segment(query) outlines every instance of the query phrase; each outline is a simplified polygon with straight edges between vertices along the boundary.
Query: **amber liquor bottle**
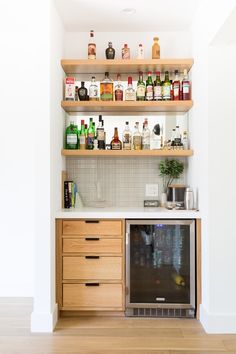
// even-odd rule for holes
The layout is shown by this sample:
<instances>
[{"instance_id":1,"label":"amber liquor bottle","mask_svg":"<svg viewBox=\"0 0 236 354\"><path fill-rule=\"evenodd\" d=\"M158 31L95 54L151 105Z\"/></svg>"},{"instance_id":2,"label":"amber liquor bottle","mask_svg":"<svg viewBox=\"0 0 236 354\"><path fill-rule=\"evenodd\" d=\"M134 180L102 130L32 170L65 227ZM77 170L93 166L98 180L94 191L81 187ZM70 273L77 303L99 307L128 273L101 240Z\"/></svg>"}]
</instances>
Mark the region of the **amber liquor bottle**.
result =
<instances>
[{"instance_id":1,"label":"amber liquor bottle","mask_svg":"<svg viewBox=\"0 0 236 354\"><path fill-rule=\"evenodd\" d=\"M113 138L111 142L111 150L121 150L122 148L122 142L119 140L118 129L116 126L114 129L114 134Z\"/></svg>"}]
</instances>

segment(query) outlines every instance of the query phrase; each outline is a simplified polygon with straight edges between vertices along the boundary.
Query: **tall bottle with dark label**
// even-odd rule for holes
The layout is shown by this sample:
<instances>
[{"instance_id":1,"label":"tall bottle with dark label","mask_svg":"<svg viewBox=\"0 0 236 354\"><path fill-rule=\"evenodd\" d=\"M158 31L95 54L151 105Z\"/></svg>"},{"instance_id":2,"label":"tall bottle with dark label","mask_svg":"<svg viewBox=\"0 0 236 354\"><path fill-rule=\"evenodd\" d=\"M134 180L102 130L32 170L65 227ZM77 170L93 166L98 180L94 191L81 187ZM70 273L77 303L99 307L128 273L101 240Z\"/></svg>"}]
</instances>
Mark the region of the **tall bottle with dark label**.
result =
<instances>
[{"instance_id":1,"label":"tall bottle with dark label","mask_svg":"<svg viewBox=\"0 0 236 354\"><path fill-rule=\"evenodd\" d=\"M90 32L90 36L88 46L88 59L96 59L96 45L94 36L94 32L92 29Z\"/></svg>"},{"instance_id":2,"label":"tall bottle with dark label","mask_svg":"<svg viewBox=\"0 0 236 354\"><path fill-rule=\"evenodd\" d=\"M74 125L74 122L70 122L70 124L66 129L66 149L78 149L78 129L76 125Z\"/></svg>"},{"instance_id":3,"label":"tall bottle with dark label","mask_svg":"<svg viewBox=\"0 0 236 354\"><path fill-rule=\"evenodd\" d=\"M148 73L148 77L146 81L146 101L152 101L153 99L153 88L152 73L150 70Z\"/></svg>"},{"instance_id":4,"label":"tall bottle with dark label","mask_svg":"<svg viewBox=\"0 0 236 354\"><path fill-rule=\"evenodd\" d=\"M145 99L145 92L146 88L145 84L143 80L143 72L140 71L139 73L139 77L137 85L136 97L137 101L144 101Z\"/></svg>"},{"instance_id":5,"label":"tall bottle with dark label","mask_svg":"<svg viewBox=\"0 0 236 354\"><path fill-rule=\"evenodd\" d=\"M114 129L114 134L113 138L111 142L111 150L121 150L122 148L122 144L120 140L119 141L118 129L116 126Z\"/></svg>"},{"instance_id":6,"label":"tall bottle with dark label","mask_svg":"<svg viewBox=\"0 0 236 354\"><path fill-rule=\"evenodd\" d=\"M95 135L93 122L93 118L90 118L89 129L88 127L87 142L87 149L92 150L94 147L94 139Z\"/></svg>"},{"instance_id":7,"label":"tall bottle with dark label","mask_svg":"<svg viewBox=\"0 0 236 354\"><path fill-rule=\"evenodd\" d=\"M97 139L98 143L98 149L101 150L105 150L105 133L103 124L102 115L99 115L99 121L96 134Z\"/></svg>"}]
</instances>

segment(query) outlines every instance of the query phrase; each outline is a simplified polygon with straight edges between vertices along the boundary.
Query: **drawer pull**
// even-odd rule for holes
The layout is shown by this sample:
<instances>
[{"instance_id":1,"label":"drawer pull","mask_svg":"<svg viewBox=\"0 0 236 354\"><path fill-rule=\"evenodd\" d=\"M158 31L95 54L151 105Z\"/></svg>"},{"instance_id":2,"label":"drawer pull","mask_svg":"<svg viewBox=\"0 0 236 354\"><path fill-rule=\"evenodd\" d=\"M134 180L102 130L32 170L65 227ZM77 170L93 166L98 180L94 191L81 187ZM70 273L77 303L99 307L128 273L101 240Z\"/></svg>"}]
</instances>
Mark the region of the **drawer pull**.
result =
<instances>
[{"instance_id":1,"label":"drawer pull","mask_svg":"<svg viewBox=\"0 0 236 354\"><path fill-rule=\"evenodd\" d=\"M97 256L85 256L86 259L98 259L101 257Z\"/></svg>"},{"instance_id":2,"label":"drawer pull","mask_svg":"<svg viewBox=\"0 0 236 354\"><path fill-rule=\"evenodd\" d=\"M85 286L98 286L101 284L97 283L85 283Z\"/></svg>"},{"instance_id":3,"label":"drawer pull","mask_svg":"<svg viewBox=\"0 0 236 354\"><path fill-rule=\"evenodd\" d=\"M85 240L88 241L99 241L99 238L97 237L86 237Z\"/></svg>"},{"instance_id":4,"label":"drawer pull","mask_svg":"<svg viewBox=\"0 0 236 354\"><path fill-rule=\"evenodd\" d=\"M99 223L99 220L85 220L85 223Z\"/></svg>"}]
</instances>

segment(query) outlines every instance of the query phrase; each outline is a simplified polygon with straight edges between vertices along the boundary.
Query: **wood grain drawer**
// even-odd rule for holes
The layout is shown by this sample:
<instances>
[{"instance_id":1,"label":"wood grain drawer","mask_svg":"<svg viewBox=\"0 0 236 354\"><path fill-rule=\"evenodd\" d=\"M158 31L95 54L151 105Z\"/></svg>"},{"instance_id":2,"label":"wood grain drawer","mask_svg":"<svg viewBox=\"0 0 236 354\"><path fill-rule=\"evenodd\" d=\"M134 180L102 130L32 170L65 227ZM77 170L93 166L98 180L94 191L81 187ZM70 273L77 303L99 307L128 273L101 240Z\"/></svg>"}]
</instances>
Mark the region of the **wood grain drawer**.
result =
<instances>
[{"instance_id":1,"label":"wood grain drawer","mask_svg":"<svg viewBox=\"0 0 236 354\"><path fill-rule=\"evenodd\" d=\"M74 239L64 238L63 241L63 252L68 253L77 253L75 252L82 253L102 253L121 254L122 252L122 239L116 238L118 239L112 239L95 237L93 237L88 238L78 238Z\"/></svg>"},{"instance_id":2,"label":"wood grain drawer","mask_svg":"<svg viewBox=\"0 0 236 354\"><path fill-rule=\"evenodd\" d=\"M83 284L63 284L63 306L68 308L85 309L95 309L113 309L122 310L122 284L103 284L99 283L91 284Z\"/></svg>"},{"instance_id":3,"label":"wood grain drawer","mask_svg":"<svg viewBox=\"0 0 236 354\"><path fill-rule=\"evenodd\" d=\"M122 257L110 257L88 256L82 257L76 256L78 257L63 257L63 279L66 280L73 280L71 279L84 280L88 279L91 280L122 280ZM92 257L99 257L97 258L90 258Z\"/></svg>"},{"instance_id":4,"label":"wood grain drawer","mask_svg":"<svg viewBox=\"0 0 236 354\"><path fill-rule=\"evenodd\" d=\"M99 236L113 236L117 235L118 236L122 235L122 221L120 220L63 220L63 234L66 235L77 235L94 236L92 235Z\"/></svg>"}]
</instances>

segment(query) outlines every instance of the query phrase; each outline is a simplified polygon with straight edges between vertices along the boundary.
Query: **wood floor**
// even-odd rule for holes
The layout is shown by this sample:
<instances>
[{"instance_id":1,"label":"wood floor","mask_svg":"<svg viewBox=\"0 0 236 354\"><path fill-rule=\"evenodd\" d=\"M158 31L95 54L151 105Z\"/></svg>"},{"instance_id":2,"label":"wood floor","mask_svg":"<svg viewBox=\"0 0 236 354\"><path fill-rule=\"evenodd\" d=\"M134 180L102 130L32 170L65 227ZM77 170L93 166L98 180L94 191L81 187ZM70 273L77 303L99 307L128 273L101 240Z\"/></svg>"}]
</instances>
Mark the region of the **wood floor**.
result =
<instances>
[{"instance_id":1,"label":"wood floor","mask_svg":"<svg viewBox=\"0 0 236 354\"><path fill-rule=\"evenodd\" d=\"M107 318L103 317L99 318L86 317L80 318L63 318L59 320L56 331L52 334L30 334L30 315L32 308L32 302L28 299L0 299L0 354L63 354L71 353L82 354L178 354L185 353L198 354L216 353L214 354L236 353L236 335L207 335L202 328L199 322L195 320L167 319L155 319Z\"/></svg>"}]
</instances>

